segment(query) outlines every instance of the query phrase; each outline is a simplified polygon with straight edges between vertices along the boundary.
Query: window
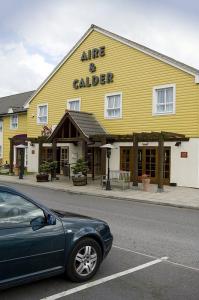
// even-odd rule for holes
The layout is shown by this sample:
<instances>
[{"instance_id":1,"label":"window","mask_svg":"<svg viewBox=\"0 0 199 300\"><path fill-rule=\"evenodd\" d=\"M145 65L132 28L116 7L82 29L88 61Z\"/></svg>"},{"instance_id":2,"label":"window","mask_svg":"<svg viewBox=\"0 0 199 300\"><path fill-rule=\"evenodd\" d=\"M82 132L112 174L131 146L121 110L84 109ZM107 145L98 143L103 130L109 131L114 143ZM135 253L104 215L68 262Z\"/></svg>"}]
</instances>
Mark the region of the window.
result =
<instances>
[{"instance_id":1,"label":"window","mask_svg":"<svg viewBox=\"0 0 199 300\"><path fill-rule=\"evenodd\" d=\"M0 158L2 158L2 145L0 145Z\"/></svg>"},{"instance_id":2,"label":"window","mask_svg":"<svg viewBox=\"0 0 199 300\"><path fill-rule=\"evenodd\" d=\"M42 210L32 203L28 201L20 196L13 194L5 192L0 192L0 227L10 226L17 225L26 225L30 226L30 221L38 217L44 217L44 214Z\"/></svg>"},{"instance_id":3,"label":"window","mask_svg":"<svg viewBox=\"0 0 199 300\"><path fill-rule=\"evenodd\" d=\"M37 123L40 124L47 124L48 122L48 105L46 104L41 104L43 105L38 105L37 110Z\"/></svg>"},{"instance_id":4,"label":"window","mask_svg":"<svg viewBox=\"0 0 199 300\"><path fill-rule=\"evenodd\" d=\"M0 134L3 130L3 122L4 121L0 120Z\"/></svg>"},{"instance_id":5,"label":"window","mask_svg":"<svg viewBox=\"0 0 199 300\"><path fill-rule=\"evenodd\" d=\"M161 86L155 87L153 89L153 114L157 115L168 114L174 114L175 112L175 93L176 93L175 89L175 85L163 85L165 86Z\"/></svg>"},{"instance_id":6,"label":"window","mask_svg":"<svg viewBox=\"0 0 199 300\"><path fill-rule=\"evenodd\" d=\"M121 118L122 116L122 94L120 93L116 93L118 94L107 94L105 97L105 118L111 119L116 118Z\"/></svg>"},{"instance_id":7,"label":"window","mask_svg":"<svg viewBox=\"0 0 199 300\"><path fill-rule=\"evenodd\" d=\"M11 115L10 118L10 129L17 129L18 127L18 115L14 114L15 115Z\"/></svg>"},{"instance_id":8,"label":"window","mask_svg":"<svg viewBox=\"0 0 199 300\"><path fill-rule=\"evenodd\" d=\"M67 105L67 109L69 110L80 111L80 99L74 99L72 100L68 100Z\"/></svg>"}]
</instances>

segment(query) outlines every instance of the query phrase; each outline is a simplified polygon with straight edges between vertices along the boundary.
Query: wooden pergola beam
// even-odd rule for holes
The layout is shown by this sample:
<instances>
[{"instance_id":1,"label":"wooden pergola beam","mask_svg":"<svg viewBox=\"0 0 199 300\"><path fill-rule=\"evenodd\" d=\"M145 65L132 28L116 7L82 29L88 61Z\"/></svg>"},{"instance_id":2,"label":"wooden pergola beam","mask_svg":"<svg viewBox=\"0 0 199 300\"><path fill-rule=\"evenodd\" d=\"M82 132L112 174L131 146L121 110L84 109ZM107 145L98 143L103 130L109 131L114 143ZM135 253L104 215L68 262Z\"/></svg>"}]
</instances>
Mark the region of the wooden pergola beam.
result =
<instances>
[{"instance_id":1,"label":"wooden pergola beam","mask_svg":"<svg viewBox=\"0 0 199 300\"><path fill-rule=\"evenodd\" d=\"M93 135L89 138L94 141L99 141L103 138L105 138L108 140L112 140L112 142L117 141L128 142L132 142L134 134L135 135L136 135L138 143L139 142L158 142L160 138L164 137L163 138L164 141L171 141L175 142L180 141L189 141L189 138L182 134L173 133L169 132L143 132L139 133L136 133L124 135L117 135L113 134L113 135L108 134L100 135Z\"/></svg>"},{"instance_id":2,"label":"wooden pergola beam","mask_svg":"<svg viewBox=\"0 0 199 300\"><path fill-rule=\"evenodd\" d=\"M56 138L52 140L55 141L58 143L58 142L61 143L71 143L84 141L86 140L82 137L75 137L71 138Z\"/></svg>"}]
</instances>

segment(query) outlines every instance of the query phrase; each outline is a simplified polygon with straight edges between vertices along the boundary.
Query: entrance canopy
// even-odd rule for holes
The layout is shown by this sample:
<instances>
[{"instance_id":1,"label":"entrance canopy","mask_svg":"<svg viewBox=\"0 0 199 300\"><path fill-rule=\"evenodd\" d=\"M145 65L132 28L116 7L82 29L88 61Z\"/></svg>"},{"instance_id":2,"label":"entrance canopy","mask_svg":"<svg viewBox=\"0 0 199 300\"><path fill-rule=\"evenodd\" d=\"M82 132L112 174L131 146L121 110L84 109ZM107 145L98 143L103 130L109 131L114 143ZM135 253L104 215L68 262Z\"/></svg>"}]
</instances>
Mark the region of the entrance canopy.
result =
<instances>
[{"instance_id":1,"label":"entrance canopy","mask_svg":"<svg viewBox=\"0 0 199 300\"><path fill-rule=\"evenodd\" d=\"M84 112L72 111L66 111L66 112L55 129L51 135L48 139L49 143L56 139L57 142L77 142L83 140L87 142L88 142L91 136L96 135L106 135L106 133L102 126L99 123L95 118L93 114Z\"/></svg>"}]
</instances>

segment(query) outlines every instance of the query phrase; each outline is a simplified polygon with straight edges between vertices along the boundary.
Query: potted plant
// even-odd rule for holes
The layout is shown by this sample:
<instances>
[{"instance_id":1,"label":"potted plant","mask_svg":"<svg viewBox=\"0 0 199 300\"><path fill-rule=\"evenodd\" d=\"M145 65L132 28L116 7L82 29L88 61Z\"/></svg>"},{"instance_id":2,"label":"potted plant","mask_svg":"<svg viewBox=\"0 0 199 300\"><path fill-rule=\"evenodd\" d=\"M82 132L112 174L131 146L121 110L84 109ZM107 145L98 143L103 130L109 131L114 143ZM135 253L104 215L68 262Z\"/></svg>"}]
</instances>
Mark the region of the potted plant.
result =
<instances>
[{"instance_id":1,"label":"potted plant","mask_svg":"<svg viewBox=\"0 0 199 300\"><path fill-rule=\"evenodd\" d=\"M149 191L150 189L150 176L146 174L143 174L141 177L143 186L143 190L145 191Z\"/></svg>"},{"instance_id":2,"label":"potted plant","mask_svg":"<svg viewBox=\"0 0 199 300\"><path fill-rule=\"evenodd\" d=\"M51 170L50 163L46 161L44 162L40 165L40 170L39 174L36 175L37 182L48 182L49 180L49 173Z\"/></svg>"},{"instance_id":3,"label":"potted plant","mask_svg":"<svg viewBox=\"0 0 199 300\"><path fill-rule=\"evenodd\" d=\"M87 173L88 169L86 161L83 159L78 159L75 165L72 167L73 175L72 177L73 183L76 186L82 186L87 184Z\"/></svg>"}]
</instances>

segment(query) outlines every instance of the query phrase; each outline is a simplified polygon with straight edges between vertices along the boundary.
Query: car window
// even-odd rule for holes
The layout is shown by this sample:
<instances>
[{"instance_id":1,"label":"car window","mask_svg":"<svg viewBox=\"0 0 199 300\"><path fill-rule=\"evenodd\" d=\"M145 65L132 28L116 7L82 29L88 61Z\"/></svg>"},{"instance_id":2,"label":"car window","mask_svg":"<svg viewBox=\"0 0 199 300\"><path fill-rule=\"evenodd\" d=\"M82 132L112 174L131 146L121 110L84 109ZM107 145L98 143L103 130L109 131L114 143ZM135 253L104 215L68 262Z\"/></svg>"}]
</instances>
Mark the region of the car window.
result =
<instances>
[{"instance_id":1,"label":"car window","mask_svg":"<svg viewBox=\"0 0 199 300\"><path fill-rule=\"evenodd\" d=\"M30 225L30 221L38 217L44 217L44 214L42 210L32 203L20 196L11 193L5 192L0 192L0 226L1 228L6 226L9 225L9 226L14 225L27 225L25 224Z\"/></svg>"}]
</instances>

